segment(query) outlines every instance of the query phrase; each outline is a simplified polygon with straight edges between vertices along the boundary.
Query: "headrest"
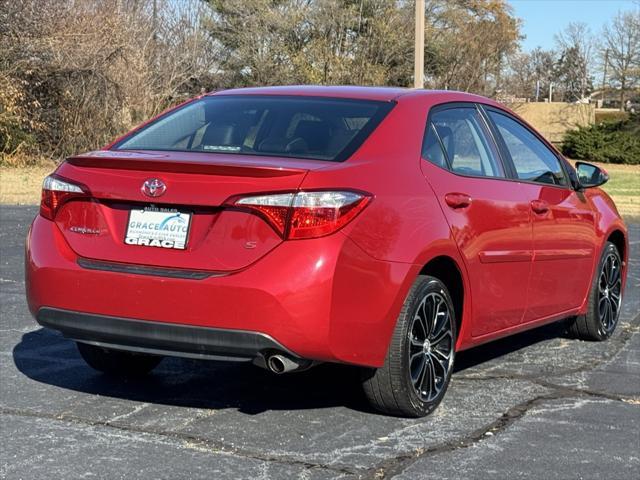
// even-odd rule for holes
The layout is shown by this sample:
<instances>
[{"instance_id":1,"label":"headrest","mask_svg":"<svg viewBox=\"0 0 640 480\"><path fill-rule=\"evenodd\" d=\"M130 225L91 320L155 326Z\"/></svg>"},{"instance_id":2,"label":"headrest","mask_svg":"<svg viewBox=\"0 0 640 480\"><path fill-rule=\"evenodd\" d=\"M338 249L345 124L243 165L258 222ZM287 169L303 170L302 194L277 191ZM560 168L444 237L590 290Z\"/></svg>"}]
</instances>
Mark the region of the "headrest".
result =
<instances>
[{"instance_id":1,"label":"headrest","mask_svg":"<svg viewBox=\"0 0 640 480\"><path fill-rule=\"evenodd\" d=\"M210 124L205 131L201 143L204 145L216 146L233 145L233 125L218 125Z\"/></svg>"},{"instance_id":2,"label":"headrest","mask_svg":"<svg viewBox=\"0 0 640 480\"><path fill-rule=\"evenodd\" d=\"M322 121L303 120L298 123L294 132L294 137L300 137L305 141L310 151L314 151L324 149L328 144L330 137L330 127L326 122Z\"/></svg>"}]
</instances>

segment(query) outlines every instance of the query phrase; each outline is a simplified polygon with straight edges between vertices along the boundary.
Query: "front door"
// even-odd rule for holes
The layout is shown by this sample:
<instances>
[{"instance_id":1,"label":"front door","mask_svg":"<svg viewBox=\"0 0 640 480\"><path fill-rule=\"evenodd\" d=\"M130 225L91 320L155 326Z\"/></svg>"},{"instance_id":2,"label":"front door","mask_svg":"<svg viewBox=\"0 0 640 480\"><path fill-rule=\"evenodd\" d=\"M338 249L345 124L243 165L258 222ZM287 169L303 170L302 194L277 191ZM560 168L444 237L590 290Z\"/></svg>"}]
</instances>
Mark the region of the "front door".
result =
<instances>
[{"instance_id":1,"label":"front door","mask_svg":"<svg viewBox=\"0 0 640 480\"><path fill-rule=\"evenodd\" d=\"M490 108L487 113L502 140L530 205L533 221L533 233L534 255L528 298L528 307L523 321L533 321L565 312L581 305L590 285L596 239L593 214L584 196L571 187L566 170L557 155L527 127L505 112Z\"/></svg>"}]
</instances>

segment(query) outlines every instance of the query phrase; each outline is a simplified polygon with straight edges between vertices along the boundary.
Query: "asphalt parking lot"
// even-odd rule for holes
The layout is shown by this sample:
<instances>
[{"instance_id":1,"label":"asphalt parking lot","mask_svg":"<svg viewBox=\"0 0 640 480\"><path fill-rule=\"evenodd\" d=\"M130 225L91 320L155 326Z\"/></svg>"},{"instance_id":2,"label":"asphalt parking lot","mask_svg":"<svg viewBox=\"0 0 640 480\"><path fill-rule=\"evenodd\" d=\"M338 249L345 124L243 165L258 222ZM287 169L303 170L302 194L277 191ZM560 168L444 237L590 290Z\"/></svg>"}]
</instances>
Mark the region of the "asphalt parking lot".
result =
<instances>
[{"instance_id":1,"label":"asphalt parking lot","mask_svg":"<svg viewBox=\"0 0 640 480\"><path fill-rule=\"evenodd\" d=\"M318 479L336 478L401 479L523 478L612 479L638 478L640 459L640 224L631 225L631 265L621 322L612 340L600 344L567 339L559 323L459 354L456 369L447 396L435 414L425 419L413 420L381 416L370 410L360 392L355 369L326 365L301 373L278 377L249 365L174 359L167 359L145 380L119 382L102 376L84 364L71 341L39 327L30 316L24 300L23 241L36 208L1 206L0 211L0 434L0 478L15 479L101 478Z\"/></svg>"}]
</instances>

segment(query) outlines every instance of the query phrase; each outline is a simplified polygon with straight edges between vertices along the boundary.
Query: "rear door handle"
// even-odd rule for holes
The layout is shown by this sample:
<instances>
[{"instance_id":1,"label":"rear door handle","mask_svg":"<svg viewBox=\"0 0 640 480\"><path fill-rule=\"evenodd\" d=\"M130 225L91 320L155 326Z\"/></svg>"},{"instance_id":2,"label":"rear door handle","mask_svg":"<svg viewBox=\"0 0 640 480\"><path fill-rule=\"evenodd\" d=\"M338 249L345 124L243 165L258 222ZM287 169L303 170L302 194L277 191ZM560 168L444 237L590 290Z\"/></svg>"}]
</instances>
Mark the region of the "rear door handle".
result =
<instances>
[{"instance_id":1,"label":"rear door handle","mask_svg":"<svg viewBox=\"0 0 640 480\"><path fill-rule=\"evenodd\" d=\"M531 203L531 208L535 213L539 214L543 214L548 212L549 210L549 205L546 201L542 200L532 200Z\"/></svg>"},{"instance_id":2,"label":"rear door handle","mask_svg":"<svg viewBox=\"0 0 640 480\"><path fill-rule=\"evenodd\" d=\"M472 199L468 194L462 193L447 193L444 198L447 205L454 209L464 208L468 207L471 203Z\"/></svg>"}]
</instances>

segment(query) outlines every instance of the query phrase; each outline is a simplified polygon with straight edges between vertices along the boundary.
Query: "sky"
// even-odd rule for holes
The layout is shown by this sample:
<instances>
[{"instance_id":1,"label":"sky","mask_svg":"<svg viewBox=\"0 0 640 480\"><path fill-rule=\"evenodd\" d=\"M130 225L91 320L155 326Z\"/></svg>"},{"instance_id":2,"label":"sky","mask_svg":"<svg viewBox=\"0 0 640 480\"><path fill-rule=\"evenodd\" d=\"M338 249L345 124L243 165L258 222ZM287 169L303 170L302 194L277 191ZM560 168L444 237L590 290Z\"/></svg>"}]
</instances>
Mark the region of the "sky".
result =
<instances>
[{"instance_id":1,"label":"sky","mask_svg":"<svg viewBox=\"0 0 640 480\"><path fill-rule=\"evenodd\" d=\"M587 24L593 33L598 33L604 24L612 19L619 11L640 8L631 0L508 0L513 7L516 16L522 20L522 33L527 37L522 41L523 51L529 51L540 45L544 49L554 48L554 35L565 28L569 22L582 22Z\"/></svg>"}]
</instances>

